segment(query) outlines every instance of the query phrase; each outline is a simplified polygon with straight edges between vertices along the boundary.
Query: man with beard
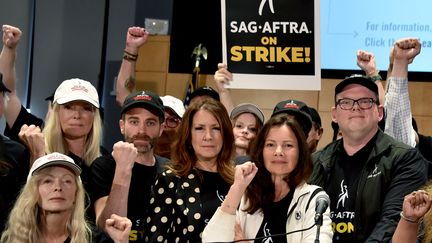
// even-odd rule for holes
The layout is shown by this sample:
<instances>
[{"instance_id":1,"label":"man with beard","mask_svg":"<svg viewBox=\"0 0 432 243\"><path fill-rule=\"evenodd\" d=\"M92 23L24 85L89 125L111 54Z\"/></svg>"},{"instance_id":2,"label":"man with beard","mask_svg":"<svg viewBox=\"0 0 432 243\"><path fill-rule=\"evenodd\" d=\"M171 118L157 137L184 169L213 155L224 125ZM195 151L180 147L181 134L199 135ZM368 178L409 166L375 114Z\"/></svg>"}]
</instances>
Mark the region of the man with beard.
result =
<instances>
[{"instance_id":1,"label":"man with beard","mask_svg":"<svg viewBox=\"0 0 432 243\"><path fill-rule=\"evenodd\" d=\"M133 93L127 96L122 107L119 125L125 141L121 141L114 144L112 155L100 157L94 161L92 165L93 185L91 196L94 203L97 224L99 228L104 229L105 221L114 213L121 216L127 216L132 222L132 227L129 239L132 242L144 242L144 220L147 216L147 206L149 203L151 187L154 184L157 173L162 171L168 159L155 155L153 150L156 143L162 132L162 124L165 118L163 102L158 95L148 91L142 91Z\"/></svg>"},{"instance_id":2,"label":"man with beard","mask_svg":"<svg viewBox=\"0 0 432 243\"><path fill-rule=\"evenodd\" d=\"M129 28L126 34L126 40L123 58L116 82L116 101L121 106L128 95L136 90L135 79L135 74L138 55L139 50L147 41L149 34L144 28L134 26ZM175 97L168 95L161 97L165 110L165 121L162 126L163 132L159 139L154 151L158 155L168 158L170 157L171 149L171 144L175 139L176 131L180 124L185 108L182 101ZM200 95L204 95L207 93L203 90L195 94L196 97L200 93Z\"/></svg>"}]
</instances>

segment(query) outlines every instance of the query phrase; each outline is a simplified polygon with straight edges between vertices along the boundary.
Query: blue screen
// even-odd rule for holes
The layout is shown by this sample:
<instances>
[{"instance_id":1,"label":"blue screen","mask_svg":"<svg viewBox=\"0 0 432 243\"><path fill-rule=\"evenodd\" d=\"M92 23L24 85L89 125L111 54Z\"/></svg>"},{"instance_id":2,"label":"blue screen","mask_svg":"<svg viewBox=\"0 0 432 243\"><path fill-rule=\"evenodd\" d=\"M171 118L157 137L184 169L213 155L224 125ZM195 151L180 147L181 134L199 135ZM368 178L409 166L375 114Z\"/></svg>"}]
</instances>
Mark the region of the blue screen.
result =
<instances>
[{"instance_id":1,"label":"blue screen","mask_svg":"<svg viewBox=\"0 0 432 243\"><path fill-rule=\"evenodd\" d=\"M388 69L390 48L393 46L395 40L404 37L418 37L422 44L422 49L420 53L409 67L409 71L420 72L432 72L432 55L431 51L432 45L432 0L413 0L409 1L393 0L364 0L360 1L346 0L320 0L320 18L321 58L321 69L348 70L359 70L356 64L356 51L360 49L371 52L375 54L378 69L385 72Z\"/></svg>"}]
</instances>

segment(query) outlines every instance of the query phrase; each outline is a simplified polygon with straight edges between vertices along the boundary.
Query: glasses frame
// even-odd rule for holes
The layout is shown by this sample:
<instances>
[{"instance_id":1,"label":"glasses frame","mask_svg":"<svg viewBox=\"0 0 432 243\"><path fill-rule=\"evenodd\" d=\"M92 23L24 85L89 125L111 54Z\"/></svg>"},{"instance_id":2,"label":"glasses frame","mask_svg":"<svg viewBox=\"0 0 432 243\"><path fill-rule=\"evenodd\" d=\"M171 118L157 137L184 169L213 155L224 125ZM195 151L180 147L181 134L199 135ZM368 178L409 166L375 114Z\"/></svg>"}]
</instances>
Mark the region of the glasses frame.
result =
<instances>
[{"instance_id":1,"label":"glasses frame","mask_svg":"<svg viewBox=\"0 0 432 243\"><path fill-rule=\"evenodd\" d=\"M346 98L342 98L337 100L336 103L342 110L349 110L353 109L354 106L357 102L358 107L363 110L366 110L371 109L374 104L377 104L377 102L374 98L364 97L362 98L356 99ZM340 103L344 101L348 101L353 102L350 104L342 104Z\"/></svg>"},{"instance_id":2,"label":"glasses frame","mask_svg":"<svg viewBox=\"0 0 432 243\"><path fill-rule=\"evenodd\" d=\"M181 121L179 118L171 117L167 117L164 122L166 127L170 128L174 128L178 127ZM174 126L173 127L171 122L171 126L168 121L175 122L176 125Z\"/></svg>"}]
</instances>

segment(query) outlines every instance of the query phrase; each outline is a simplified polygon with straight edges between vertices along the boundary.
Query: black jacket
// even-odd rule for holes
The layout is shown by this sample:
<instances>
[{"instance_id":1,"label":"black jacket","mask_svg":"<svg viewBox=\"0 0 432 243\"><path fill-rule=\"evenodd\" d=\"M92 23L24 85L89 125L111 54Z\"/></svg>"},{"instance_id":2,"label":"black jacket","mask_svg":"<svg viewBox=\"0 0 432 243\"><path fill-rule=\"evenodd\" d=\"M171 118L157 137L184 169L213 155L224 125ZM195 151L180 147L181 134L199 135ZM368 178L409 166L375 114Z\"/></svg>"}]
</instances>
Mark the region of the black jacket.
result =
<instances>
[{"instance_id":1,"label":"black jacket","mask_svg":"<svg viewBox=\"0 0 432 243\"><path fill-rule=\"evenodd\" d=\"M25 183L29 170L29 154L27 149L22 145L0 134L0 232L4 231L5 224L10 211L13 207L15 201L20 192L21 188Z\"/></svg>"},{"instance_id":2,"label":"black jacket","mask_svg":"<svg viewBox=\"0 0 432 243\"><path fill-rule=\"evenodd\" d=\"M366 163L361 171L357 191L355 210L356 219L355 217L356 232L354 232L354 237L353 242L389 242L400 218L399 214L401 210L404 196L424 185L426 181L427 163L425 159L419 154L418 150L401 143L379 130L376 136L376 141ZM310 180L310 184L315 184L320 186L327 190L329 182L331 170L335 163L340 149L343 149L343 140L338 140L328 145L321 150L313 154L314 170Z\"/></svg>"}]
</instances>

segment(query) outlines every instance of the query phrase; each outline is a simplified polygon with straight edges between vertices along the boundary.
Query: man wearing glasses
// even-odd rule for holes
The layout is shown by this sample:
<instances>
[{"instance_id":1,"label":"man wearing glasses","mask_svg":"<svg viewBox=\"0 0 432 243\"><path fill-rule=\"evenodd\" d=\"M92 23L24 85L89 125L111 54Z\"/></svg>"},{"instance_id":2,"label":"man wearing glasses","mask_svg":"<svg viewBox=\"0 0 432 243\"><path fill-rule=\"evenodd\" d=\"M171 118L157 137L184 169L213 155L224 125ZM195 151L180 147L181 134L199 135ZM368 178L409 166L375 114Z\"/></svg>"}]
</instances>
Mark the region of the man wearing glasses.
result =
<instances>
[{"instance_id":1,"label":"man wearing glasses","mask_svg":"<svg viewBox=\"0 0 432 243\"><path fill-rule=\"evenodd\" d=\"M165 110L165 120L163 124L163 130L162 134L159 138L155 148L155 154L166 158L170 158L171 152L171 146L172 142L176 139L176 134L182 119L185 109L182 101L175 97L168 95L161 97Z\"/></svg>"},{"instance_id":2,"label":"man wearing glasses","mask_svg":"<svg viewBox=\"0 0 432 243\"><path fill-rule=\"evenodd\" d=\"M333 142L313 155L314 167L311 183L322 186L329 195L331 200L330 209L334 233L333 242L348 242L352 243L361 242L389 242L391 238L399 220L404 195L416 190L426 182L426 162L417 150L399 142L382 132L378 127L378 123L383 117L383 106L379 102L377 85L370 79L364 76L355 75L345 79L338 84L335 89L335 105L332 109L332 120L338 124L343 138Z\"/></svg>"}]
</instances>

